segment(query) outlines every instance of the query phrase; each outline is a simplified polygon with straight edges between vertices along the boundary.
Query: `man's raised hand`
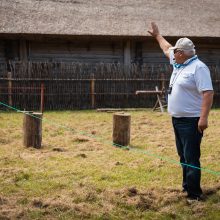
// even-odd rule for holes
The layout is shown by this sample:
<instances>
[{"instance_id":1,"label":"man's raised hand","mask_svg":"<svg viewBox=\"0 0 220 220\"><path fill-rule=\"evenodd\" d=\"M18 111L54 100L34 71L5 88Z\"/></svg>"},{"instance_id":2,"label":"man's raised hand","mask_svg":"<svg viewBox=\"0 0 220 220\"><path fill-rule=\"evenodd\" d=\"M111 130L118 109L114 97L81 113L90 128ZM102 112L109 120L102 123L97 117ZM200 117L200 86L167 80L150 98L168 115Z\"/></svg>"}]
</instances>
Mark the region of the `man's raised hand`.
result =
<instances>
[{"instance_id":1,"label":"man's raised hand","mask_svg":"<svg viewBox=\"0 0 220 220\"><path fill-rule=\"evenodd\" d=\"M149 33L154 37L155 37L160 34L159 31L158 27L155 22L151 22L151 27L149 31L148 29L148 33Z\"/></svg>"}]
</instances>

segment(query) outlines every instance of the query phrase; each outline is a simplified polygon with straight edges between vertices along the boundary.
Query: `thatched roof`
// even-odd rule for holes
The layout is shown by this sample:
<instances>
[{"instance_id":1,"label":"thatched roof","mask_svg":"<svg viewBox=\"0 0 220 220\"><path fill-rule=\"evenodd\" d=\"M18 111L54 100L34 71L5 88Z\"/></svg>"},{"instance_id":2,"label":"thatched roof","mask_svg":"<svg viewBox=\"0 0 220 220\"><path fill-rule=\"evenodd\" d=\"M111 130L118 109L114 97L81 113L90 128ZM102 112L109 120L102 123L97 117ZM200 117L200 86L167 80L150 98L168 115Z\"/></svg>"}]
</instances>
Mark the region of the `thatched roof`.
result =
<instances>
[{"instance_id":1,"label":"thatched roof","mask_svg":"<svg viewBox=\"0 0 220 220\"><path fill-rule=\"evenodd\" d=\"M160 28L161 32L164 36L178 36L213 37L220 37L220 0L129 0L0 0L0 33L7 33L11 34L15 33L30 34L45 34L68 35L100 35L123 36L144 36L148 35L147 30L151 21L157 22Z\"/></svg>"}]
</instances>

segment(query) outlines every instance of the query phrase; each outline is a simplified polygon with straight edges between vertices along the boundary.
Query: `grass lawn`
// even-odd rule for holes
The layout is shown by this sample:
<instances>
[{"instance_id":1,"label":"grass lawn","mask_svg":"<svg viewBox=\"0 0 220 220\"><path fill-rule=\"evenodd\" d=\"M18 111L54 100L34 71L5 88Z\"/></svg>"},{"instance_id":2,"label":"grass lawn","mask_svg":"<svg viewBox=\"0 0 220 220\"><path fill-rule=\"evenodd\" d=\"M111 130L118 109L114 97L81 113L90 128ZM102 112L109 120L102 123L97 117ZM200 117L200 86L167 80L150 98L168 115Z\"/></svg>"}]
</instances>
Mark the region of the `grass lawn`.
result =
<instances>
[{"instance_id":1,"label":"grass lawn","mask_svg":"<svg viewBox=\"0 0 220 220\"><path fill-rule=\"evenodd\" d=\"M207 197L206 201L193 204L187 204L185 196L181 191L181 166L170 161L173 160L178 162L170 116L166 113L164 114L147 110L131 112L132 127L131 132L131 146L135 150L124 150L112 146L112 113L105 113L93 111L72 111L44 112L42 149L26 148L22 146L22 130L23 114L0 111L0 219L134 219L208 219L212 220L220 219L220 176L202 171L202 187ZM209 122L209 127L205 132L201 149L202 153L201 160L202 166L215 171L220 171L219 165L220 159L220 110L211 110Z\"/></svg>"}]
</instances>

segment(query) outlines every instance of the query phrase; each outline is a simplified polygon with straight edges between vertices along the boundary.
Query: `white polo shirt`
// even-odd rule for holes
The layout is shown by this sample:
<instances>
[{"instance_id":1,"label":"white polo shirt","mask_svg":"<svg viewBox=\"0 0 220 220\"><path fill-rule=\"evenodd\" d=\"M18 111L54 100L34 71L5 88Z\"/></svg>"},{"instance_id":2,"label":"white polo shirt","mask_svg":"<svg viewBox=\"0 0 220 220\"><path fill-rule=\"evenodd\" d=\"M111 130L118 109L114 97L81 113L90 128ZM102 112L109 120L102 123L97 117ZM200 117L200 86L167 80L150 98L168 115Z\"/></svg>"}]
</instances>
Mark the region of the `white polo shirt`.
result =
<instances>
[{"instance_id":1,"label":"white polo shirt","mask_svg":"<svg viewBox=\"0 0 220 220\"><path fill-rule=\"evenodd\" d=\"M186 66L178 69L174 67L173 70L170 81L170 86L172 83L172 90L171 94L168 94L168 113L174 117L200 117L202 102L202 91L213 90L210 74L208 67L201 61L197 58L191 62ZM173 51L170 51L170 63L173 65L175 61L174 59L174 55Z\"/></svg>"}]
</instances>

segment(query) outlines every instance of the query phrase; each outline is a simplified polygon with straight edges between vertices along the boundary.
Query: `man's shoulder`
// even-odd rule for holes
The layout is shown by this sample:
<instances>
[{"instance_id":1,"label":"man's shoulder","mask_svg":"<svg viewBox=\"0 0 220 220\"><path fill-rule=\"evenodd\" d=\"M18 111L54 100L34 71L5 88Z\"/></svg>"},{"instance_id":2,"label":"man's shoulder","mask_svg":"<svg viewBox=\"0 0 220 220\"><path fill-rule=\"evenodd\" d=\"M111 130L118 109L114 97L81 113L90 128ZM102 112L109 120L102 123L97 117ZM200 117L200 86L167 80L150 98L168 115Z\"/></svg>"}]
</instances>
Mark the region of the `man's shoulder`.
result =
<instances>
[{"instance_id":1,"label":"man's shoulder","mask_svg":"<svg viewBox=\"0 0 220 220\"><path fill-rule=\"evenodd\" d=\"M195 62L197 68L205 68L209 69L207 65L202 61L200 59L196 59L198 60Z\"/></svg>"},{"instance_id":2,"label":"man's shoulder","mask_svg":"<svg viewBox=\"0 0 220 220\"><path fill-rule=\"evenodd\" d=\"M194 72L195 72L200 69L204 69L208 71L209 71L209 69L207 65L202 61L200 59L196 59L190 66L191 71Z\"/></svg>"}]
</instances>

